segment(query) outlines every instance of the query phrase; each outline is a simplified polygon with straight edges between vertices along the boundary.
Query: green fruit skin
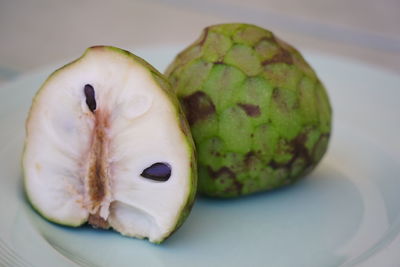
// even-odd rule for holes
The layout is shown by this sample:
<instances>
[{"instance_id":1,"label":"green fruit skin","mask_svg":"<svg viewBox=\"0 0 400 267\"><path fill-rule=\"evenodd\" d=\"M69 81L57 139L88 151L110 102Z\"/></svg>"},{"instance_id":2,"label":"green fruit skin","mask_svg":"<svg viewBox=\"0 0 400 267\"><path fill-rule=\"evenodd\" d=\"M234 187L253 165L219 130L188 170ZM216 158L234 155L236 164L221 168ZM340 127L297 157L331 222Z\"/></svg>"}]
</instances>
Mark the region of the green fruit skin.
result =
<instances>
[{"instance_id":1,"label":"green fruit skin","mask_svg":"<svg viewBox=\"0 0 400 267\"><path fill-rule=\"evenodd\" d=\"M166 234L160 239L152 243L159 244L163 242L179 229L190 213L197 193L197 176L196 151L190 128L182 108L176 96L175 92L172 91L170 84L166 77L157 70L145 60L125 50L111 46L94 46L87 48L81 57L67 64L53 72L47 79L35 95L32 101L31 110L36 103L36 99L39 97L41 90L52 77L64 69L69 67L73 67L74 63L85 57L88 52L92 50L109 50L126 56L142 66L151 74L154 80L160 87L171 102L175 108L175 113L187 149L190 156L190 172L189 177L190 183L190 189L186 198L186 202L182 204L182 206L178 214L180 214L176 221L175 227L171 228L171 231ZM49 221L62 225L73 227L78 227L87 222L87 218L78 223L74 223L62 221L56 219L43 213L31 199L26 188L26 183L24 182L24 190L28 200L34 210ZM21 163L24 175L26 178L24 164ZM27 140L25 139L24 152L23 150L22 156L24 154Z\"/></svg>"},{"instance_id":2,"label":"green fruit skin","mask_svg":"<svg viewBox=\"0 0 400 267\"><path fill-rule=\"evenodd\" d=\"M273 189L290 184L309 173L317 166L327 149L331 131L332 117L332 110L326 90L314 71L296 49L275 37L270 31L248 24L223 24L207 27L198 40L181 52L166 70L166 74L185 110L197 149L199 176L199 192L209 196L220 197L235 197Z\"/></svg>"}]
</instances>

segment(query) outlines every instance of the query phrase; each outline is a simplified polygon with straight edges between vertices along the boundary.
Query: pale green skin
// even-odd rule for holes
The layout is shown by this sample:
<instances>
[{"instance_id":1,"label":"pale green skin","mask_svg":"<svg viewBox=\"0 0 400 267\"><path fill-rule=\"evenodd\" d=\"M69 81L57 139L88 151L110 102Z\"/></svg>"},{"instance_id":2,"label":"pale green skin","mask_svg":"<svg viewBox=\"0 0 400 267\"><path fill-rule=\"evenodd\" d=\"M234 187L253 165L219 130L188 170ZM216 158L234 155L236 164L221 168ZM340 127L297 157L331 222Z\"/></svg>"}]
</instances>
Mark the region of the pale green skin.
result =
<instances>
[{"instance_id":1,"label":"pale green skin","mask_svg":"<svg viewBox=\"0 0 400 267\"><path fill-rule=\"evenodd\" d=\"M159 244L166 240L170 236L180 227L188 216L194 203L197 189L197 171L195 147L189 127L186 119L179 102L174 92L172 91L171 86L167 79L151 65L143 59L125 50L110 46L94 46L87 49L81 57L70 63L69 63L53 72L47 79L35 95L32 101L31 111L35 104L35 100L40 94L41 89L45 87L47 82L57 73L67 67L71 67L82 58L83 58L90 49L107 49L127 56L147 69L154 79L154 80L165 93L175 109L176 119L182 132L185 137L185 144L190 155L191 174L189 178L190 180L190 189L186 203L183 204L179 213L181 215L177 219L175 225L167 235L165 235L163 239L155 243ZM47 216L41 212L31 200L29 194L25 194L33 209L43 217L52 222L63 225L73 227L78 227L86 223L88 221L84 220L78 224L72 224L57 220ZM25 173L24 165L23 167L23 172ZM29 113L27 119L29 121ZM25 143L29 140L25 139Z\"/></svg>"},{"instance_id":2,"label":"pale green skin","mask_svg":"<svg viewBox=\"0 0 400 267\"><path fill-rule=\"evenodd\" d=\"M326 90L312 69L297 50L278 39L269 31L253 25L243 24L224 24L207 27L200 38L179 54L168 68L166 74L184 107L198 152L199 184L199 191L204 194L217 197L234 197L269 190L290 184L309 173L320 161L327 149L331 130L332 111Z\"/></svg>"}]
</instances>

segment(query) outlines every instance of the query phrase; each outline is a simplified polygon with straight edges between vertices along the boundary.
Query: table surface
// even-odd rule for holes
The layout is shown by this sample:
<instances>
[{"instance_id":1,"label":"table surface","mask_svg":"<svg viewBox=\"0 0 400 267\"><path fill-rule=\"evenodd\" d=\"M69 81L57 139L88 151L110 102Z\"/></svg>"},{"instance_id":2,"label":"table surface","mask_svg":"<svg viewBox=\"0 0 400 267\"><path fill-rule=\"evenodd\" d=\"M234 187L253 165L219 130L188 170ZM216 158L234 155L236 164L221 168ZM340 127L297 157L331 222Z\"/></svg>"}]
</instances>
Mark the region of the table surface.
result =
<instances>
[{"instance_id":1,"label":"table surface","mask_svg":"<svg viewBox=\"0 0 400 267\"><path fill-rule=\"evenodd\" d=\"M236 0L120 0L115 1L91 0L52 1L48 0L25 1L21 0L0 0L0 84L16 78L22 74L43 66L60 62L67 62L79 56L85 48L97 44L107 44L129 49L137 47L171 44L189 44L196 38L204 27L213 24L227 22L242 22L253 23L272 30L280 37L303 51L310 50L354 59L370 64L378 65L392 72L400 73L400 0L357 0L349 1L343 0L331 1L309 0L248 0L244 1Z\"/></svg>"}]
</instances>

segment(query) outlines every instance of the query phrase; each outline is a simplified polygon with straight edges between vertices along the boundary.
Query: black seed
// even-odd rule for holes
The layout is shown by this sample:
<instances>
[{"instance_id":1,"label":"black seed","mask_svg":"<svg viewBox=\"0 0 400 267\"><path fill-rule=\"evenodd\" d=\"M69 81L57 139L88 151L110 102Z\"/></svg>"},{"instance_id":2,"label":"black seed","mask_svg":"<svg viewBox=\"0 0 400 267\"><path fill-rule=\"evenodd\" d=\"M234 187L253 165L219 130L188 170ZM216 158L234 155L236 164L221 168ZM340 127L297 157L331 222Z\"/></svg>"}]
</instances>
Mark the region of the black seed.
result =
<instances>
[{"instance_id":1,"label":"black seed","mask_svg":"<svg viewBox=\"0 0 400 267\"><path fill-rule=\"evenodd\" d=\"M157 181L166 181L170 178L171 174L171 169L169 165L165 163L158 162L153 164L149 167L143 170L141 174L142 177Z\"/></svg>"},{"instance_id":2,"label":"black seed","mask_svg":"<svg viewBox=\"0 0 400 267\"><path fill-rule=\"evenodd\" d=\"M86 103L91 112L95 112L93 111L96 110L96 106L95 93L93 86L89 84L86 84L84 88L84 91L86 99Z\"/></svg>"}]
</instances>

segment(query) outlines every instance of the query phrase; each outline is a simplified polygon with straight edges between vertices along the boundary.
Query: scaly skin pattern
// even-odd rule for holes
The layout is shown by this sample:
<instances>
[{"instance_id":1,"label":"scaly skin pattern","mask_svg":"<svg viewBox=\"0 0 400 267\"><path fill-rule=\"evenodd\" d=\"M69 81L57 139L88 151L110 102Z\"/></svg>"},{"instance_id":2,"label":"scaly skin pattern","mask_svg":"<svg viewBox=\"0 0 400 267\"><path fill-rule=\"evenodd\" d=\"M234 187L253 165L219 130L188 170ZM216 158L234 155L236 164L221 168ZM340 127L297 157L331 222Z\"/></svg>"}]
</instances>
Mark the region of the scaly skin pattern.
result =
<instances>
[{"instance_id":1,"label":"scaly skin pattern","mask_svg":"<svg viewBox=\"0 0 400 267\"><path fill-rule=\"evenodd\" d=\"M320 161L327 149L331 130L332 111L326 90L312 69L297 50L277 38L269 31L253 25L243 24L224 24L207 27L197 41L180 53L168 68L166 74L183 106L189 122L198 153L199 191L206 195L218 197L234 197L269 190L290 184L309 173Z\"/></svg>"}]
</instances>

